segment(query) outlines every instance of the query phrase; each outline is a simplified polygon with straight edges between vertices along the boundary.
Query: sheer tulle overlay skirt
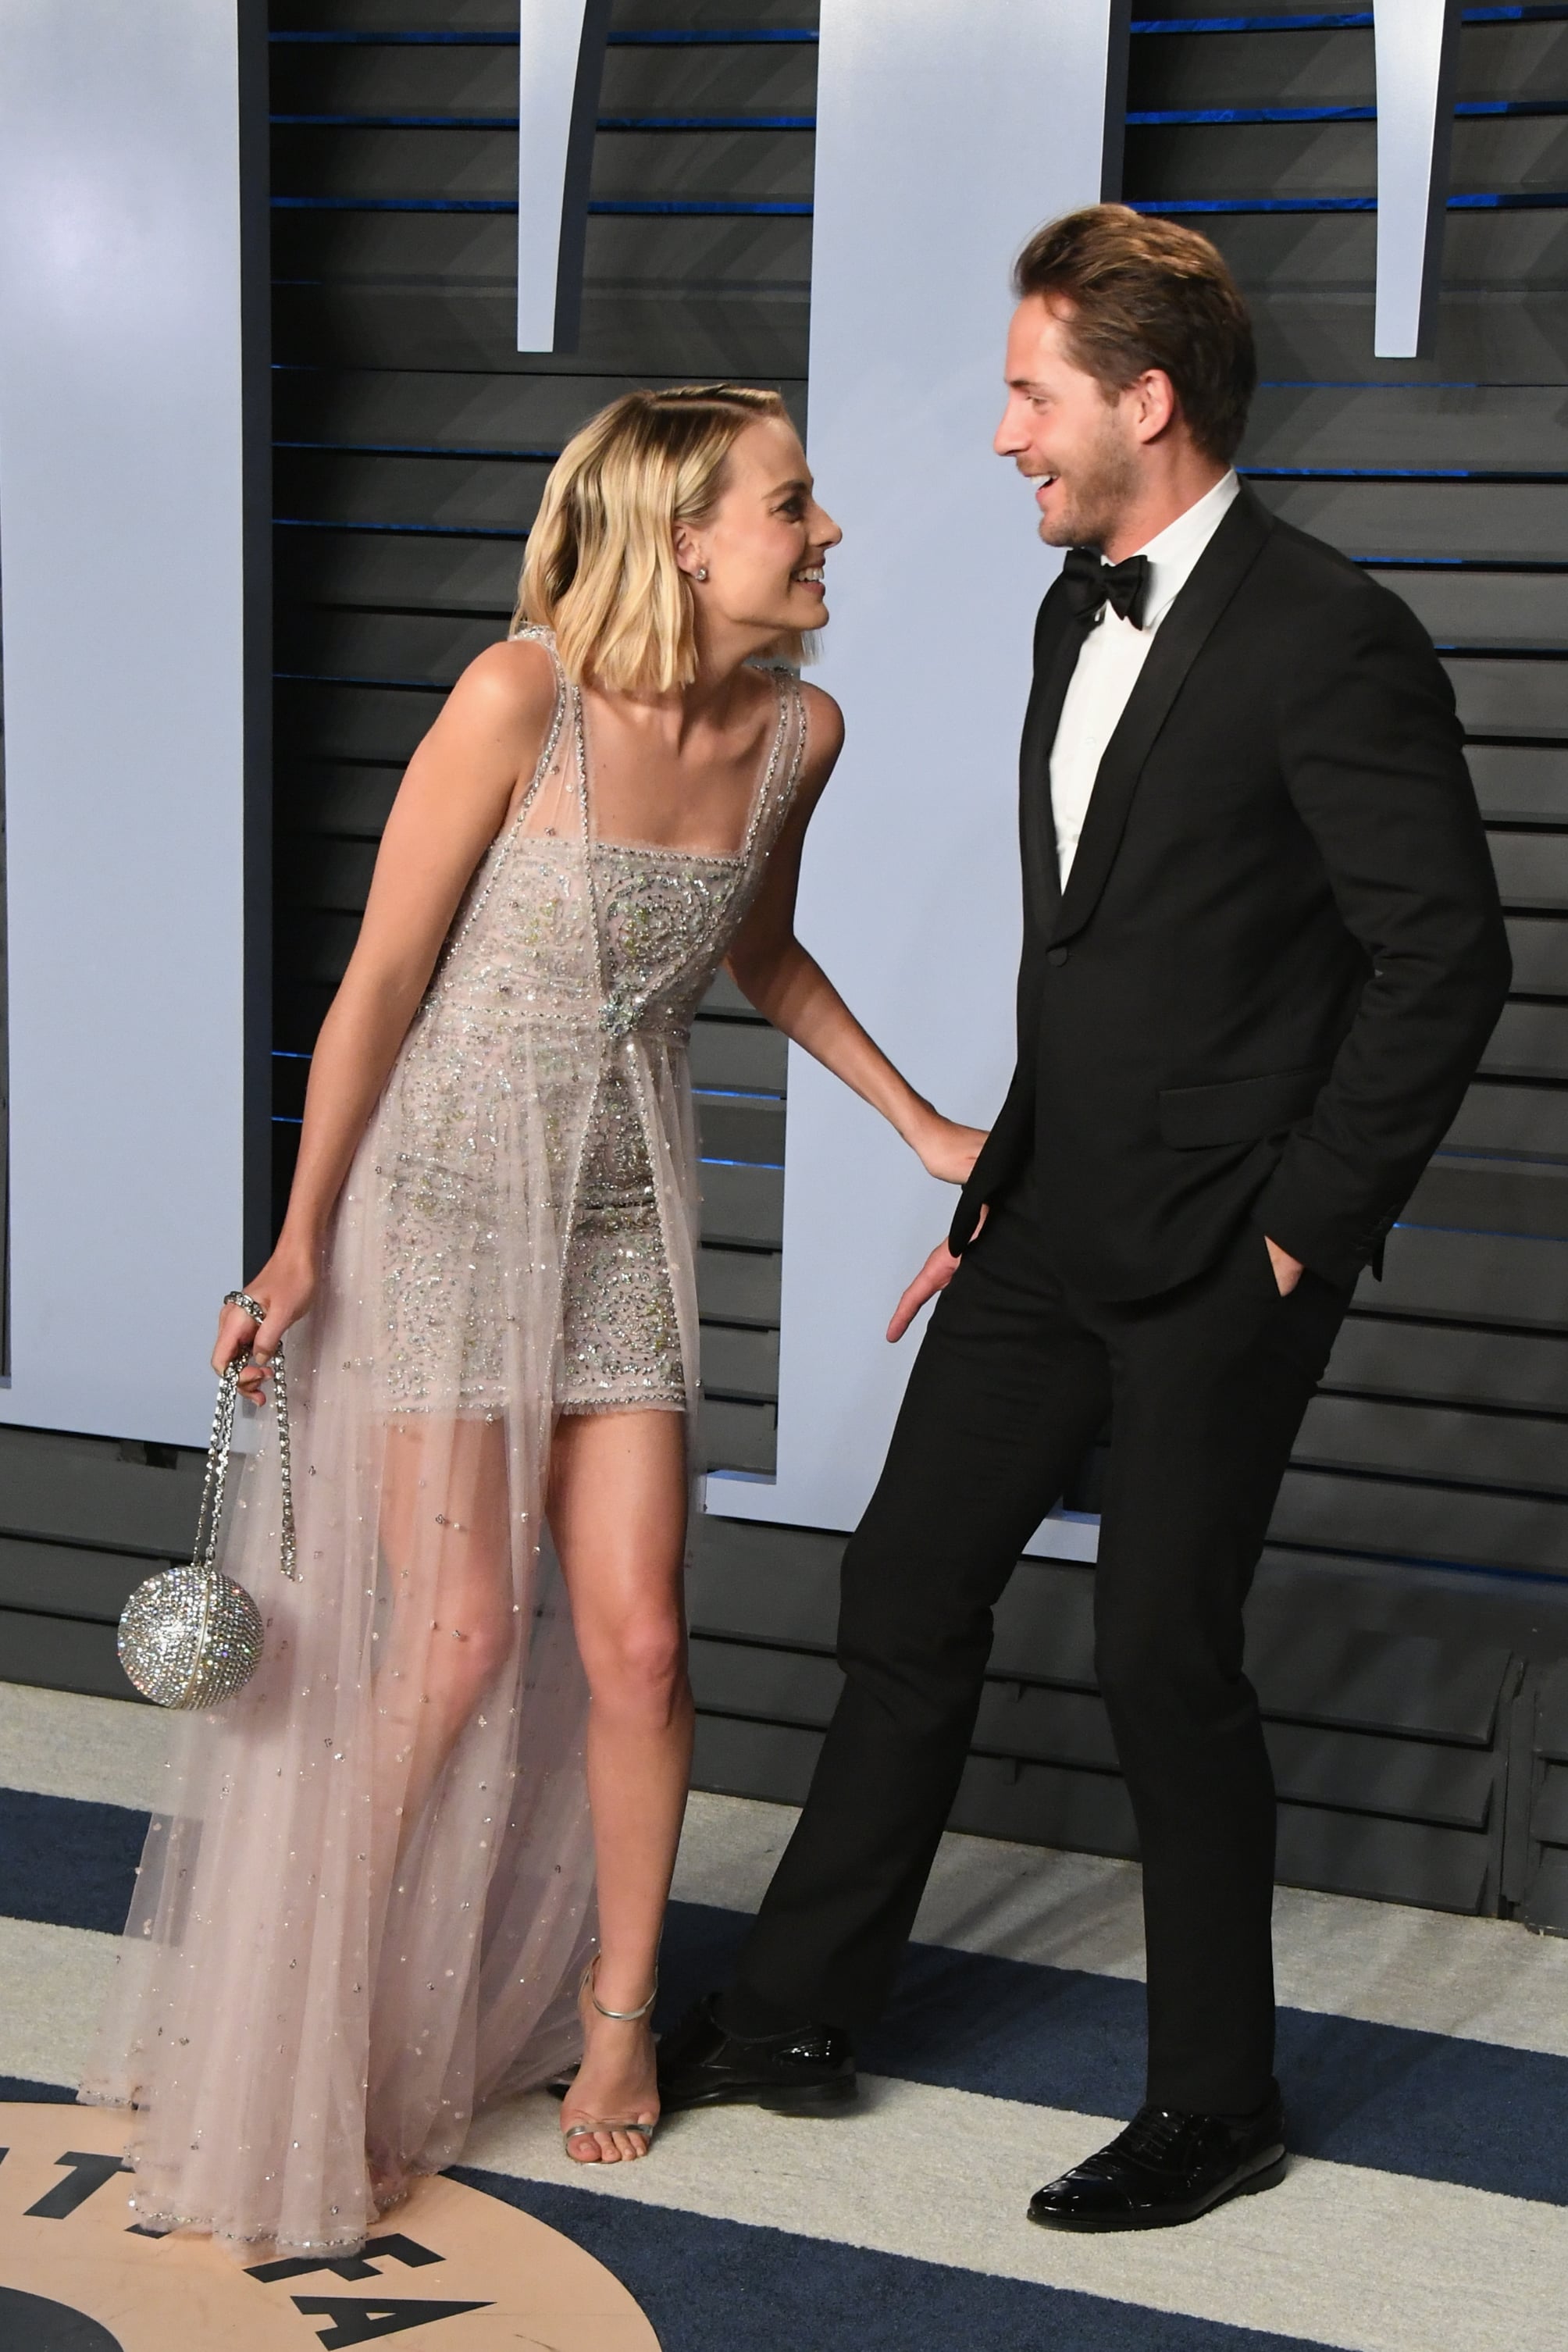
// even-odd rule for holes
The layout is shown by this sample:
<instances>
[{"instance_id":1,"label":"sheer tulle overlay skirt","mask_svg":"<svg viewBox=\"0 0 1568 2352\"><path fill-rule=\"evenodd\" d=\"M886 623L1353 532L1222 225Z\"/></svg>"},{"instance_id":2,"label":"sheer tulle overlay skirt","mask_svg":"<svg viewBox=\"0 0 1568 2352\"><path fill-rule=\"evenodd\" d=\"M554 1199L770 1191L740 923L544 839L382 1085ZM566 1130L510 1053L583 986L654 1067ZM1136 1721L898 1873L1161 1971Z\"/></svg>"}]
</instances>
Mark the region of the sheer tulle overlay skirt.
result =
<instances>
[{"instance_id":1,"label":"sheer tulle overlay skirt","mask_svg":"<svg viewBox=\"0 0 1568 2352\"><path fill-rule=\"evenodd\" d=\"M267 1654L248 1687L209 1716L179 1719L166 1800L152 1824L117 1977L82 2097L135 2107L131 2152L140 2220L298 2252L353 2247L412 2179L456 2159L475 2106L543 2082L579 2054L575 1987L595 1937L593 1865L584 1764L587 1694L545 1517L549 1450L559 1391L563 1276L584 1157L607 1080L639 1104L687 1377L695 1370L694 1156L680 1039L488 1017L448 994L422 1013L357 1157L341 1202L316 1307L289 1338L300 1581L279 1573L279 1465L259 1413L226 1527L221 1564L256 1597L268 1625Z\"/></svg>"}]
</instances>

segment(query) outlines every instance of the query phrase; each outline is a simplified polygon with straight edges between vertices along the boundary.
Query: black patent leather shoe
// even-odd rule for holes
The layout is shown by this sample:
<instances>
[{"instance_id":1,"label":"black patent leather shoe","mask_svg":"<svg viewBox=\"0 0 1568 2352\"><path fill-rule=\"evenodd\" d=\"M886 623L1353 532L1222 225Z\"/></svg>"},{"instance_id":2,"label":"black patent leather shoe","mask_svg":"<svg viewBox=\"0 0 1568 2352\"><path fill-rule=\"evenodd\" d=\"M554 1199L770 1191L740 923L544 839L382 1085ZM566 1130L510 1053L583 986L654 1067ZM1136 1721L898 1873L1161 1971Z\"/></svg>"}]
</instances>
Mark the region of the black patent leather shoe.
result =
<instances>
[{"instance_id":1,"label":"black patent leather shoe","mask_svg":"<svg viewBox=\"0 0 1568 2352\"><path fill-rule=\"evenodd\" d=\"M854 2051L847 2034L825 2024L759 2037L742 2037L726 2031L715 2015L716 1994L698 2002L658 2043L658 2063L661 2114L725 2104L752 2104L778 2114L831 2116L853 2105L857 2095Z\"/></svg>"},{"instance_id":2,"label":"black patent leather shoe","mask_svg":"<svg viewBox=\"0 0 1568 2352\"><path fill-rule=\"evenodd\" d=\"M1233 2196L1261 2191L1278 2185L1286 2172L1283 2107L1277 2085L1254 2115L1239 2118L1191 2114L1145 2105L1124 2132L1102 2149L1036 2193L1027 2218L1045 2227L1079 2231L1123 2231L1176 2225L1194 2220Z\"/></svg>"}]
</instances>

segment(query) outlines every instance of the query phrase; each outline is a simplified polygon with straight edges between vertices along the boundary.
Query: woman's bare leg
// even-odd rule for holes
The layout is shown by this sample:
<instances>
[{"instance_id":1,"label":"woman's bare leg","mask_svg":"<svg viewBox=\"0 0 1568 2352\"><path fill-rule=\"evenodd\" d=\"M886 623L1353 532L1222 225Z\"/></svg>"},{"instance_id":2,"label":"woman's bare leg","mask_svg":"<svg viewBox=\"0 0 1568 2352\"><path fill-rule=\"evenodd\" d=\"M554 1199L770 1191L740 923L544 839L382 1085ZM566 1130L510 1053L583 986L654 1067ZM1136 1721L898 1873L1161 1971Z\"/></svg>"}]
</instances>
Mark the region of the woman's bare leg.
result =
<instances>
[{"instance_id":1,"label":"woman's bare leg","mask_svg":"<svg viewBox=\"0 0 1568 2352\"><path fill-rule=\"evenodd\" d=\"M387 1431L379 1540L391 1585L391 1607L375 1673L377 1885L384 1889L394 1862L412 1834L462 1732L514 1647L518 1633L508 1528L508 1487L502 1429L483 1421L410 1418Z\"/></svg>"},{"instance_id":2,"label":"woman's bare leg","mask_svg":"<svg viewBox=\"0 0 1568 2352\"><path fill-rule=\"evenodd\" d=\"M550 1520L569 1591L576 1638L591 1690L586 1766L597 1865L600 1948L595 1991L606 2009L632 2011L649 1995L689 1783L692 1737L692 1703L688 1677L682 1584L687 1501L686 1425L682 1413L651 1410L563 1416L557 1423L551 1466ZM563 2126L598 2118L656 2118L659 2110L650 2023L606 2021L584 1999L584 2059L563 2112ZM613 2161L647 2153L643 2134L603 2133L572 2143L579 2159Z\"/></svg>"},{"instance_id":3,"label":"woman's bare leg","mask_svg":"<svg viewBox=\"0 0 1568 2352\"><path fill-rule=\"evenodd\" d=\"M392 1898L399 1862L426 1817L458 1744L516 1649L519 1625L508 1524L508 1483L502 1428L481 1421L411 1415L387 1429L378 1534L389 1604L380 1627L374 1666L374 1768L372 1849L373 1916L379 1921ZM373 2007L371 2092L366 2152L375 2205L383 2211L405 2190L407 2150L380 2135L376 2086L384 2072L400 2066L402 2053L388 2046Z\"/></svg>"}]
</instances>

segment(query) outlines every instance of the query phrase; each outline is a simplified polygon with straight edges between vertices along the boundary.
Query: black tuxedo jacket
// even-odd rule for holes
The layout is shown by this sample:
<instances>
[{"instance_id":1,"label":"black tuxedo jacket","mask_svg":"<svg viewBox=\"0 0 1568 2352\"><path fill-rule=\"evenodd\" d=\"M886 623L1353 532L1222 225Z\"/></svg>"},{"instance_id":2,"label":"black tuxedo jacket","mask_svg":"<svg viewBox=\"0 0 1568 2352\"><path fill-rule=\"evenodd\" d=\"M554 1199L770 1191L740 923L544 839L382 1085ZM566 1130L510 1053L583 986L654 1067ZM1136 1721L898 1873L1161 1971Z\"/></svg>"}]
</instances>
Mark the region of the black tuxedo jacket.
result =
<instances>
[{"instance_id":1,"label":"black tuxedo jacket","mask_svg":"<svg viewBox=\"0 0 1568 2352\"><path fill-rule=\"evenodd\" d=\"M1335 1283L1351 1285L1380 1244L1458 1108L1503 1003L1511 971L1497 892L1448 683L1429 640L1405 604L1337 552L1273 518L1243 488L1162 624L1100 768L1065 893L1059 889L1047 762L1082 634L1058 583L1041 604L1020 765L1025 935L1017 992L1018 1063L1006 1099L962 1196L951 1239L957 1251L973 1236L983 1202L1000 1197L1030 1161L1052 1258L1064 1282L1107 1300L1150 1297L1197 1275L1222 1253L1248 1215L1282 1247Z\"/></svg>"}]
</instances>

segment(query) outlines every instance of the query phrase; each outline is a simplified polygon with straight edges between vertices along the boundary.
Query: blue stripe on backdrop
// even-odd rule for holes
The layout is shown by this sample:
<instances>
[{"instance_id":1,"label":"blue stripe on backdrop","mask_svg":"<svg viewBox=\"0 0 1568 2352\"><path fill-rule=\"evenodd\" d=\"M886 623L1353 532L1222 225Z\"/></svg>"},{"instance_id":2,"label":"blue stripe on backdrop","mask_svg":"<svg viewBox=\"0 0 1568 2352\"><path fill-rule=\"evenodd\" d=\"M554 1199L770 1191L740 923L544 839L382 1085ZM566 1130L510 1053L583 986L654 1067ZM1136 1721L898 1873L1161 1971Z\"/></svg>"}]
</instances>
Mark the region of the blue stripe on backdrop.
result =
<instances>
[{"instance_id":1,"label":"blue stripe on backdrop","mask_svg":"<svg viewBox=\"0 0 1568 2352\"><path fill-rule=\"evenodd\" d=\"M74 2088L0 2074L0 2104L10 2102L69 2105L78 2103ZM0 2119L1 2131L4 2119Z\"/></svg>"},{"instance_id":2,"label":"blue stripe on backdrop","mask_svg":"<svg viewBox=\"0 0 1568 2352\"><path fill-rule=\"evenodd\" d=\"M510 215L517 212L516 199L392 197L319 195L300 196L274 195L270 200L272 209L342 213ZM590 200L585 209L591 215L634 216L811 216L814 205L808 201L753 201L738 199L710 200Z\"/></svg>"},{"instance_id":3,"label":"blue stripe on backdrop","mask_svg":"<svg viewBox=\"0 0 1568 2352\"><path fill-rule=\"evenodd\" d=\"M1124 119L1129 127L1170 126L1258 126L1369 121L1376 121L1375 105L1348 105L1152 110L1129 111ZM1555 116L1568 111L1568 99L1461 100L1452 108L1455 120L1542 115ZM345 117L340 118L273 117L274 121L340 120L346 123L370 118ZM457 127L456 120L442 118Z\"/></svg>"},{"instance_id":4,"label":"blue stripe on backdrop","mask_svg":"<svg viewBox=\"0 0 1568 2352\"><path fill-rule=\"evenodd\" d=\"M432 128L437 130L515 132L520 126L517 115L491 114L472 116L367 113L273 113L269 119L274 127L338 127L373 130ZM599 116L595 128L600 131L680 132L685 131L815 131L815 115L748 113L726 115L681 115ZM1568 111L1567 100L1558 108L1542 101L1538 110ZM1503 110L1502 101L1489 110Z\"/></svg>"},{"instance_id":5,"label":"blue stripe on backdrop","mask_svg":"<svg viewBox=\"0 0 1568 2352\"><path fill-rule=\"evenodd\" d=\"M375 522L339 518L296 518L274 516L273 528L416 536L439 536L460 539L527 541L527 530L470 526L447 526L398 522Z\"/></svg>"},{"instance_id":6,"label":"blue stripe on backdrop","mask_svg":"<svg viewBox=\"0 0 1568 2352\"><path fill-rule=\"evenodd\" d=\"M518 47L520 33L510 30L458 28L445 30L273 30L268 37L273 45ZM691 29L671 30L612 30L607 37L613 47L817 45L816 29L750 27L733 30Z\"/></svg>"},{"instance_id":7,"label":"blue stripe on backdrop","mask_svg":"<svg viewBox=\"0 0 1568 2352\"><path fill-rule=\"evenodd\" d=\"M1378 200L1373 195L1314 196L1152 199L1128 199L1130 208L1139 213L1161 215L1287 215L1375 213ZM1479 192L1448 196L1447 210L1535 210L1568 208L1568 191L1528 191L1517 193Z\"/></svg>"},{"instance_id":8,"label":"blue stripe on backdrop","mask_svg":"<svg viewBox=\"0 0 1568 2352\"><path fill-rule=\"evenodd\" d=\"M1370 9L1347 12L1315 12L1266 16L1234 15L1177 18L1163 17L1132 20L1131 29L1134 35L1176 35L1311 29L1318 30L1371 29L1373 20Z\"/></svg>"},{"instance_id":9,"label":"blue stripe on backdrop","mask_svg":"<svg viewBox=\"0 0 1568 2352\"><path fill-rule=\"evenodd\" d=\"M380 444L342 440L333 441L275 438L270 446L276 450L341 455L384 455L457 461L538 462L552 464L562 455L560 447L544 447L530 444L497 446L458 444Z\"/></svg>"},{"instance_id":10,"label":"blue stripe on backdrop","mask_svg":"<svg viewBox=\"0 0 1568 2352\"><path fill-rule=\"evenodd\" d=\"M1291 2104L1293 2144L1303 2152L1342 2162L1568 2205L1568 2059L1304 2011L1282 2011L1279 2065ZM1100 2115L1129 2116L1140 2103L1144 1997L1142 1983L929 1946L913 1947L887 2019L860 2042L867 2071L973 2093ZM16 1916L117 1934L128 1908L147 1817L124 1808L14 1791L0 1792L0 1907ZM666 1930L659 2023L667 2026L701 1990L729 1979L748 1916L711 1906L674 1904Z\"/></svg>"},{"instance_id":11,"label":"blue stripe on backdrop","mask_svg":"<svg viewBox=\"0 0 1568 2352\"><path fill-rule=\"evenodd\" d=\"M970 2352L1322 2352L1310 2341L1151 2309L1073 2290L1048 2287L596 2193L457 2167L452 2176L527 2212L584 2247L625 2284L652 2322L665 2352L734 2352L738 2345L809 2347L809 2352L921 2352L937 2344Z\"/></svg>"},{"instance_id":12,"label":"blue stripe on backdrop","mask_svg":"<svg viewBox=\"0 0 1568 2352\"><path fill-rule=\"evenodd\" d=\"M1131 20L1131 30L1134 35L1171 35L1314 30L1372 30L1373 20L1372 9L1351 11L1154 18ZM1464 25L1562 21L1568 14L1564 0L1541 0L1541 5L1528 5L1474 6L1461 11Z\"/></svg>"},{"instance_id":13,"label":"blue stripe on backdrop","mask_svg":"<svg viewBox=\"0 0 1568 2352\"><path fill-rule=\"evenodd\" d=\"M816 45L819 37L816 29L750 27L732 30L694 28L673 30L612 30L608 36L608 46L621 47L804 45Z\"/></svg>"},{"instance_id":14,"label":"blue stripe on backdrop","mask_svg":"<svg viewBox=\"0 0 1568 2352\"><path fill-rule=\"evenodd\" d=\"M1375 121L1376 107L1369 104L1143 110L1128 111L1127 126L1268 126ZM273 126L500 131L516 131L519 117L506 114L274 113L269 118ZM816 131L815 114L692 114L600 115L595 128L602 132ZM1568 99L1459 100L1452 110L1456 120L1547 116L1568 113Z\"/></svg>"}]
</instances>

